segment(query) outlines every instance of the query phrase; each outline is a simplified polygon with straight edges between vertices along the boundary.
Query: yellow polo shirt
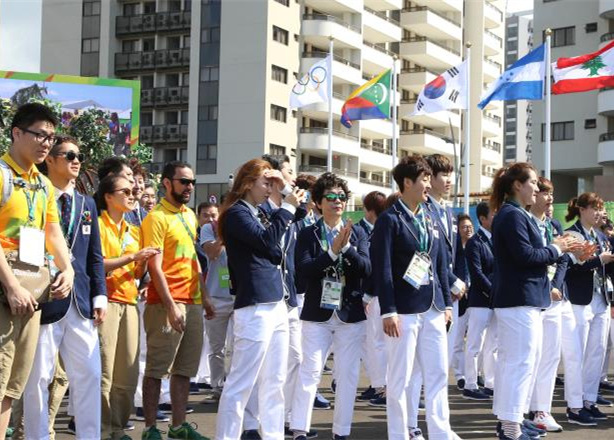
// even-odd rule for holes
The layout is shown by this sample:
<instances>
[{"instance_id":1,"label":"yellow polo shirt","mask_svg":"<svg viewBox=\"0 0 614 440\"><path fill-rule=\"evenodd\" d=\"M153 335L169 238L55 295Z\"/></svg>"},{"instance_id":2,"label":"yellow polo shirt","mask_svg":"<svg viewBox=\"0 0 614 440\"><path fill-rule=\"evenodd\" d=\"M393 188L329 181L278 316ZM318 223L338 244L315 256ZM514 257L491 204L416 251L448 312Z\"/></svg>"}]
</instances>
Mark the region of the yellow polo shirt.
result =
<instances>
[{"instance_id":1,"label":"yellow polo shirt","mask_svg":"<svg viewBox=\"0 0 614 440\"><path fill-rule=\"evenodd\" d=\"M124 219L118 224L111 218L106 210L103 210L98 220L100 229L100 235L103 258L108 259L117 258L126 254L136 254L141 248L141 235L139 227L128 223ZM131 262L114 270L106 275L106 282L109 301L127 304L136 304L138 296L135 274L137 266L137 262Z\"/></svg>"},{"instance_id":2,"label":"yellow polo shirt","mask_svg":"<svg viewBox=\"0 0 614 440\"><path fill-rule=\"evenodd\" d=\"M179 208L175 207L163 198L159 204L146 216L142 224L143 247L153 247L160 248L163 256L162 267L172 297L177 303L192 304L202 304L199 280L199 274L198 261L195 246L197 219L193 211L184 205ZM147 304L155 304L161 302L153 282L148 286Z\"/></svg>"},{"instance_id":3,"label":"yellow polo shirt","mask_svg":"<svg viewBox=\"0 0 614 440\"><path fill-rule=\"evenodd\" d=\"M41 189L35 191L21 187L15 186L11 196L0 209L0 244L5 251L17 250L19 246L20 226L28 226L28 200L26 194L27 191L34 200L34 227L44 229L45 223L59 223L57 206L54 194L54 187L46 177L40 173L37 167L33 164L27 172L19 166L7 152L1 157L12 169L14 178L21 178L31 184L39 184L39 178L45 182L46 191ZM5 183L0 173L0 194L2 194Z\"/></svg>"}]
</instances>

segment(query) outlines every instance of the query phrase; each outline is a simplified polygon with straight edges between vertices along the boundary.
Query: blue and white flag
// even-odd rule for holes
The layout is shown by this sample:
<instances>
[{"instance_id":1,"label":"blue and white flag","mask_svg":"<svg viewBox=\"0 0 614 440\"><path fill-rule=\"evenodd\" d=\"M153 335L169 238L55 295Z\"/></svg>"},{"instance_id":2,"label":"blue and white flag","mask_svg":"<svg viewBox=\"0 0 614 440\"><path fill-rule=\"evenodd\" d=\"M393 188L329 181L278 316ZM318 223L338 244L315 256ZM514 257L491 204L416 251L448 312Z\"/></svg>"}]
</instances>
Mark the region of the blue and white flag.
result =
<instances>
[{"instance_id":1,"label":"blue and white flag","mask_svg":"<svg viewBox=\"0 0 614 440\"><path fill-rule=\"evenodd\" d=\"M538 47L517 61L494 82L484 94L478 106L481 110L492 100L499 100L503 101L523 99L532 100L539 100L543 99L544 80L545 70L545 45L543 44Z\"/></svg>"}]
</instances>

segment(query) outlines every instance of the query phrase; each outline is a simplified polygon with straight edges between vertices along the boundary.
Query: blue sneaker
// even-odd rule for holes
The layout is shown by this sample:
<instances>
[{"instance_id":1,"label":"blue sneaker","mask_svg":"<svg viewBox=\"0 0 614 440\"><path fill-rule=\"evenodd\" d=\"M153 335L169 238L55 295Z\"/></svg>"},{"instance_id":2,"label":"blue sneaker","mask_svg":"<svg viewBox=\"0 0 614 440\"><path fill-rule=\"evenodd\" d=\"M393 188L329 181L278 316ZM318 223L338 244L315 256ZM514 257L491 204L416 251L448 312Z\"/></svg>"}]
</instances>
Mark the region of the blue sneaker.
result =
<instances>
[{"instance_id":1,"label":"blue sneaker","mask_svg":"<svg viewBox=\"0 0 614 440\"><path fill-rule=\"evenodd\" d=\"M596 426L597 422L592 415L586 408L582 408L577 414L572 412L570 408L567 408L567 416L568 422L572 424L576 424L582 426Z\"/></svg>"},{"instance_id":2,"label":"blue sneaker","mask_svg":"<svg viewBox=\"0 0 614 440\"><path fill-rule=\"evenodd\" d=\"M476 390L464 389L463 394L462 393L463 398L469 400L484 401L488 401L490 400L490 396L484 393L478 389L479 390Z\"/></svg>"},{"instance_id":3,"label":"blue sneaker","mask_svg":"<svg viewBox=\"0 0 614 440\"><path fill-rule=\"evenodd\" d=\"M369 388L359 395L357 398L358 401L368 401L374 398L376 393L376 389L370 386L369 387Z\"/></svg>"},{"instance_id":4,"label":"blue sneaker","mask_svg":"<svg viewBox=\"0 0 614 440\"><path fill-rule=\"evenodd\" d=\"M466 382L464 378L462 378L457 381L457 388L459 391L463 391L465 387Z\"/></svg>"},{"instance_id":5,"label":"blue sneaker","mask_svg":"<svg viewBox=\"0 0 614 440\"><path fill-rule=\"evenodd\" d=\"M244 430L240 438L242 440L262 440L262 438L259 433L258 430Z\"/></svg>"},{"instance_id":6,"label":"blue sneaker","mask_svg":"<svg viewBox=\"0 0 614 440\"><path fill-rule=\"evenodd\" d=\"M368 405L374 407L386 408L386 395L385 391L381 391L383 392L378 393L374 398L369 401Z\"/></svg>"},{"instance_id":7,"label":"blue sneaker","mask_svg":"<svg viewBox=\"0 0 614 440\"><path fill-rule=\"evenodd\" d=\"M482 392L487 395L491 397L495 396L494 395L494 390L491 388L484 387L483 389L482 387Z\"/></svg>"},{"instance_id":8,"label":"blue sneaker","mask_svg":"<svg viewBox=\"0 0 614 440\"><path fill-rule=\"evenodd\" d=\"M193 382L190 382L189 393L191 395L197 394L200 392L200 388L197 383Z\"/></svg>"},{"instance_id":9,"label":"blue sneaker","mask_svg":"<svg viewBox=\"0 0 614 440\"><path fill-rule=\"evenodd\" d=\"M335 434L333 434L332 439L333 440L347 440L348 437L346 436L342 436Z\"/></svg>"},{"instance_id":10,"label":"blue sneaker","mask_svg":"<svg viewBox=\"0 0 614 440\"><path fill-rule=\"evenodd\" d=\"M71 434L76 435L76 429L74 417L71 417L67 427L67 432Z\"/></svg>"},{"instance_id":11,"label":"blue sneaker","mask_svg":"<svg viewBox=\"0 0 614 440\"><path fill-rule=\"evenodd\" d=\"M600 411L598 407L595 405L591 405L591 406L588 410L592 417L596 420L607 420L607 415Z\"/></svg>"},{"instance_id":12,"label":"blue sneaker","mask_svg":"<svg viewBox=\"0 0 614 440\"><path fill-rule=\"evenodd\" d=\"M333 379L331 383L331 390L333 394L336 394L336 390L337 384L335 379Z\"/></svg>"},{"instance_id":13,"label":"blue sneaker","mask_svg":"<svg viewBox=\"0 0 614 440\"><path fill-rule=\"evenodd\" d=\"M162 403L164 404L159 404L158 407L159 411L160 411L165 414L172 414L172 405L169 403ZM185 414L190 414L194 412L194 408L191 406L187 405L186 407Z\"/></svg>"},{"instance_id":14,"label":"blue sneaker","mask_svg":"<svg viewBox=\"0 0 614 440\"><path fill-rule=\"evenodd\" d=\"M156 421L159 422L166 422L170 421L170 416L166 415L159 410L158 409L156 416ZM135 419L138 421L144 421L145 419L144 412L142 407L137 407L135 413Z\"/></svg>"},{"instance_id":15,"label":"blue sneaker","mask_svg":"<svg viewBox=\"0 0 614 440\"><path fill-rule=\"evenodd\" d=\"M317 393L314 400L314 404L313 408L316 409L323 410L327 410L331 408L330 402L326 399L319 393Z\"/></svg>"},{"instance_id":16,"label":"blue sneaker","mask_svg":"<svg viewBox=\"0 0 614 440\"><path fill-rule=\"evenodd\" d=\"M602 406L612 407L613 405L612 401L606 399L601 396L603 395L598 394L596 402L597 405Z\"/></svg>"}]
</instances>

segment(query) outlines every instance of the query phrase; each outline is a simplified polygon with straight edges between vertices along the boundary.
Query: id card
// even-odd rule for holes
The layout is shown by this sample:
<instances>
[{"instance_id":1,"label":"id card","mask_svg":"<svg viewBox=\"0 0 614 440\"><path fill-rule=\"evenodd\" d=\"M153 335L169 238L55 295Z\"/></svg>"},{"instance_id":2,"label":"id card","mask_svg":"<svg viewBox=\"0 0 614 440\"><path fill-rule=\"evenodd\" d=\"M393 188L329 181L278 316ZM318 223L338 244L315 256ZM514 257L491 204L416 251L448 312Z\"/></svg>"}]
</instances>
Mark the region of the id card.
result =
<instances>
[{"instance_id":1,"label":"id card","mask_svg":"<svg viewBox=\"0 0 614 440\"><path fill-rule=\"evenodd\" d=\"M557 268L556 264L552 264L554 265L549 265L547 268L547 275L549 280L552 281L554 278L556 272L556 268Z\"/></svg>"},{"instance_id":2,"label":"id card","mask_svg":"<svg viewBox=\"0 0 614 440\"><path fill-rule=\"evenodd\" d=\"M45 235L44 231L33 227L21 226L20 229L19 252L19 260L24 263L40 267L44 266Z\"/></svg>"},{"instance_id":3,"label":"id card","mask_svg":"<svg viewBox=\"0 0 614 440\"><path fill-rule=\"evenodd\" d=\"M428 285L429 281L431 262L430 258L427 254L421 253L415 253L406 270L403 279L415 288L418 289L423 285Z\"/></svg>"},{"instance_id":4,"label":"id card","mask_svg":"<svg viewBox=\"0 0 614 440\"><path fill-rule=\"evenodd\" d=\"M614 291L614 286L610 278L606 278L606 289L608 293L612 294Z\"/></svg>"},{"instance_id":5,"label":"id card","mask_svg":"<svg viewBox=\"0 0 614 440\"><path fill-rule=\"evenodd\" d=\"M230 278L229 271L227 267L222 267L218 268L218 276L219 284L221 288L227 288L231 287L229 282Z\"/></svg>"},{"instance_id":6,"label":"id card","mask_svg":"<svg viewBox=\"0 0 614 440\"><path fill-rule=\"evenodd\" d=\"M343 287L343 283L339 281L334 278L324 278L322 282L322 293L320 305L321 308L331 310L338 310L340 307Z\"/></svg>"}]
</instances>

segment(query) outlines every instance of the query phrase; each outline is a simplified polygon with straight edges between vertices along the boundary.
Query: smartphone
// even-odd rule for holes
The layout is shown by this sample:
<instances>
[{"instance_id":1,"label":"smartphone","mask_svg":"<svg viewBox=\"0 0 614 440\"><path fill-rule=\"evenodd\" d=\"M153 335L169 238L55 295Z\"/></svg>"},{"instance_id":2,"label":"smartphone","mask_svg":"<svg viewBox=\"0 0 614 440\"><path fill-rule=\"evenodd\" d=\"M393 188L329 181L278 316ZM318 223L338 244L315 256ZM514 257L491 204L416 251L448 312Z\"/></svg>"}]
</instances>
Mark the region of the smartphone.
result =
<instances>
[{"instance_id":1,"label":"smartphone","mask_svg":"<svg viewBox=\"0 0 614 440\"><path fill-rule=\"evenodd\" d=\"M306 191L305 192L305 203L309 203L311 199L311 195L309 190L308 190Z\"/></svg>"}]
</instances>

